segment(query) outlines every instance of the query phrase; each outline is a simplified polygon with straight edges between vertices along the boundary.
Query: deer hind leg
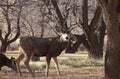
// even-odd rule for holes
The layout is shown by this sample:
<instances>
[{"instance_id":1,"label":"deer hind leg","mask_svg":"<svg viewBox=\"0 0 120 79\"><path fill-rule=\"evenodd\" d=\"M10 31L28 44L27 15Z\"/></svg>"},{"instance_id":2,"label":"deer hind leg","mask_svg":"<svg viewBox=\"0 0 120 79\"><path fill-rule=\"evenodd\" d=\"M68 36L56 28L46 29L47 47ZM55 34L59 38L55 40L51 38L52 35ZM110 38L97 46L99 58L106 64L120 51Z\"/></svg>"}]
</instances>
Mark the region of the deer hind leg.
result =
<instances>
[{"instance_id":1,"label":"deer hind leg","mask_svg":"<svg viewBox=\"0 0 120 79\"><path fill-rule=\"evenodd\" d=\"M49 70L49 69L51 58L50 56L46 56L46 64L47 62L46 68L46 72L45 76L48 76Z\"/></svg>"},{"instance_id":2,"label":"deer hind leg","mask_svg":"<svg viewBox=\"0 0 120 79\"><path fill-rule=\"evenodd\" d=\"M26 67L33 77L35 77L35 76L31 69L29 65L30 60L32 56L32 54L28 54L30 53L26 54L28 53L25 54L25 59L24 63Z\"/></svg>"},{"instance_id":3,"label":"deer hind leg","mask_svg":"<svg viewBox=\"0 0 120 79\"><path fill-rule=\"evenodd\" d=\"M60 72L58 64L57 57L52 57L54 61L55 66L57 70L58 75L61 75Z\"/></svg>"},{"instance_id":4,"label":"deer hind leg","mask_svg":"<svg viewBox=\"0 0 120 79\"><path fill-rule=\"evenodd\" d=\"M20 76L22 76L21 71L20 65L20 61L24 58L24 54L21 53L17 59L15 60L16 62L17 70Z\"/></svg>"}]
</instances>

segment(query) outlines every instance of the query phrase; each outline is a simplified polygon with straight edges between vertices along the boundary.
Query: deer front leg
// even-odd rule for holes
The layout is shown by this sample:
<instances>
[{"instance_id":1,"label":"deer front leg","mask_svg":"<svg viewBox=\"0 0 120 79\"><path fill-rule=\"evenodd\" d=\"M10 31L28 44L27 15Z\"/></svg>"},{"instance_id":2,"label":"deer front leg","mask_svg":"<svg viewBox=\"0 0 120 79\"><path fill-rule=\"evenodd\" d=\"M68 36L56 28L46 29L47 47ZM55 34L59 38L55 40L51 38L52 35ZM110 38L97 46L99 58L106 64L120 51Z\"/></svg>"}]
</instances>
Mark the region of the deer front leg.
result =
<instances>
[{"instance_id":1,"label":"deer front leg","mask_svg":"<svg viewBox=\"0 0 120 79\"><path fill-rule=\"evenodd\" d=\"M26 67L33 77L35 77L35 76L30 67L29 64L31 56L32 55L27 55L26 54L24 63Z\"/></svg>"},{"instance_id":2,"label":"deer front leg","mask_svg":"<svg viewBox=\"0 0 120 79\"><path fill-rule=\"evenodd\" d=\"M14 61L16 61L17 71L19 74L19 76L22 76L21 71L20 65L20 61L24 58L24 55L22 54L18 55L20 56Z\"/></svg>"},{"instance_id":3,"label":"deer front leg","mask_svg":"<svg viewBox=\"0 0 120 79\"><path fill-rule=\"evenodd\" d=\"M46 67L46 72L45 76L48 76L50 63L51 59L51 57L50 56L46 56L46 64L47 62Z\"/></svg>"},{"instance_id":4,"label":"deer front leg","mask_svg":"<svg viewBox=\"0 0 120 79\"><path fill-rule=\"evenodd\" d=\"M57 57L53 57L54 63L57 70L58 75L61 75L58 64Z\"/></svg>"}]
</instances>

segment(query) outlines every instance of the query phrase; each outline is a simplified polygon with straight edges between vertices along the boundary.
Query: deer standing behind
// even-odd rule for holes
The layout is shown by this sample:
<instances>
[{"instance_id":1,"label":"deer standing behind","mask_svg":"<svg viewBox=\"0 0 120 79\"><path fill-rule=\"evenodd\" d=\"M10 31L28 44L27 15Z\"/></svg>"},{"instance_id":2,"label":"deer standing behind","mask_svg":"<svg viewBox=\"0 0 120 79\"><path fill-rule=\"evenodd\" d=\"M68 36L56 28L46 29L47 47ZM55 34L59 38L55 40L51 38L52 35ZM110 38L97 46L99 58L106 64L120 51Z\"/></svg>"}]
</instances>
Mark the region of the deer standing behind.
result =
<instances>
[{"instance_id":1,"label":"deer standing behind","mask_svg":"<svg viewBox=\"0 0 120 79\"><path fill-rule=\"evenodd\" d=\"M35 76L31 69L29 65L29 62L32 57L32 56L36 56L40 57L42 56L46 56L46 63L47 61L46 70L46 76L48 76L50 62L51 60L51 58L53 58L57 71L57 72L60 76L60 73L58 65L57 56L59 56L64 49L66 48L69 43L70 41L70 43L74 43L76 42L76 38L75 37L65 33L66 34L62 34L58 37L41 38L37 37L21 37L19 41L19 48L20 54L16 60L17 69L19 73L20 76L22 76L20 66L20 62L24 57L25 59L24 63L29 72L33 75L31 76Z\"/></svg>"},{"instance_id":2,"label":"deer standing behind","mask_svg":"<svg viewBox=\"0 0 120 79\"><path fill-rule=\"evenodd\" d=\"M83 46L88 50L86 51L90 51L90 46L88 41L85 35L85 34L80 35L74 34L74 35L77 39L76 43L72 44L73 45L68 45L65 51L67 53L73 53L77 52L80 45L81 44L85 45Z\"/></svg>"},{"instance_id":3,"label":"deer standing behind","mask_svg":"<svg viewBox=\"0 0 120 79\"><path fill-rule=\"evenodd\" d=\"M11 57L11 59L10 59L5 55L1 52L0 53L0 70L1 72L1 68L4 66L6 66L10 68L15 71L17 71L17 68L15 62L15 58Z\"/></svg>"}]
</instances>

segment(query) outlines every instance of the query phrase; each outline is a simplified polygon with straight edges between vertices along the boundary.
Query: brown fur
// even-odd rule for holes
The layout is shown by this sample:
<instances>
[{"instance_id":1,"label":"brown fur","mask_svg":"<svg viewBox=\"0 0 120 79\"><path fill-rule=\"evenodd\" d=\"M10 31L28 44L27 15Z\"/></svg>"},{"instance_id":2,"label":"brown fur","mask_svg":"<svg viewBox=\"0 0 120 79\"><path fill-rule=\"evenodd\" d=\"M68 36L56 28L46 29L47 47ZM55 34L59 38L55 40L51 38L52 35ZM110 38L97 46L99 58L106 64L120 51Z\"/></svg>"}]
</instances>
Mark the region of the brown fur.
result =
<instances>
[{"instance_id":1,"label":"brown fur","mask_svg":"<svg viewBox=\"0 0 120 79\"><path fill-rule=\"evenodd\" d=\"M40 57L42 56L46 56L46 60L47 64L46 69L46 76L48 76L49 67L51 59L52 57L54 61L57 69L58 74L60 75L60 73L57 60L57 56L59 56L63 50L67 47L69 40L68 38L68 41L63 41L58 37L43 38L33 37L22 37L20 40L20 49L19 47L20 54L18 58L16 59L16 63L18 71L21 77L22 74L21 73L20 65L19 65L21 60L24 58L25 58L25 62L24 60L25 65L29 71L32 75L33 76L35 76L31 69L29 65L29 62L33 55L36 56Z\"/></svg>"}]
</instances>

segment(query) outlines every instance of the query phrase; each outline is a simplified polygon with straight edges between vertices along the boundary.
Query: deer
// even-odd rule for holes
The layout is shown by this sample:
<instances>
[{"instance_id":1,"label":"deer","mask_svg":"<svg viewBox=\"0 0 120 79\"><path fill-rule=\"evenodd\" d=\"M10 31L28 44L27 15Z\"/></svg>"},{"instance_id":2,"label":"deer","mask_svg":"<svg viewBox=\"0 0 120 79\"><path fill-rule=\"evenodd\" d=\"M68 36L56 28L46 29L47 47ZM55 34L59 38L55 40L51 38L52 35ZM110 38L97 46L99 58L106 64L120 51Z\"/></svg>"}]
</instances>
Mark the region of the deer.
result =
<instances>
[{"instance_id":1,"label":"deer","mask_svg":"<svg viewBox=\"0 0 120 79\"><path fill-rule=\"evenodd\" d=\"M5 66L9 67L10 68L15 71L17 71L16 62L15 64L15 59L16 58L12 57L10 59L5 55L1 52L0 53L0 70L1 72L1 68Z\"/></svg>"},{"instance_id":2,"label":"deer","mask_svg":"<svg viewBox=\"0 0 120 79\"><path fill-rule=\"evenodd\" d=\"M20 67L20 63L22 59L23 61L23 58L25 58L24 63L30 74L34 77L35 77L35 75L32 70L29 64L31 58L34 56L40 57L45 56L46 58L46 71L45 76L48 76L49 68L51 59L52 57L55 64L55 66L57 70L58 75L61 75L58 64L57 57L58 56L62 53L62 51L66 48L69 43L70 42L74 44L76 42L76 38L72 35L66 33L62 33L60 34L58 35L60 36L52 37L43 38L31 36L28 37L28 36L21 37L19 40L18 38L19 48L20 53L18 57L17 59L16 57L16 64L19 75L19 76L23 76L22 75Z\"/></svg>"}]
</instances>

